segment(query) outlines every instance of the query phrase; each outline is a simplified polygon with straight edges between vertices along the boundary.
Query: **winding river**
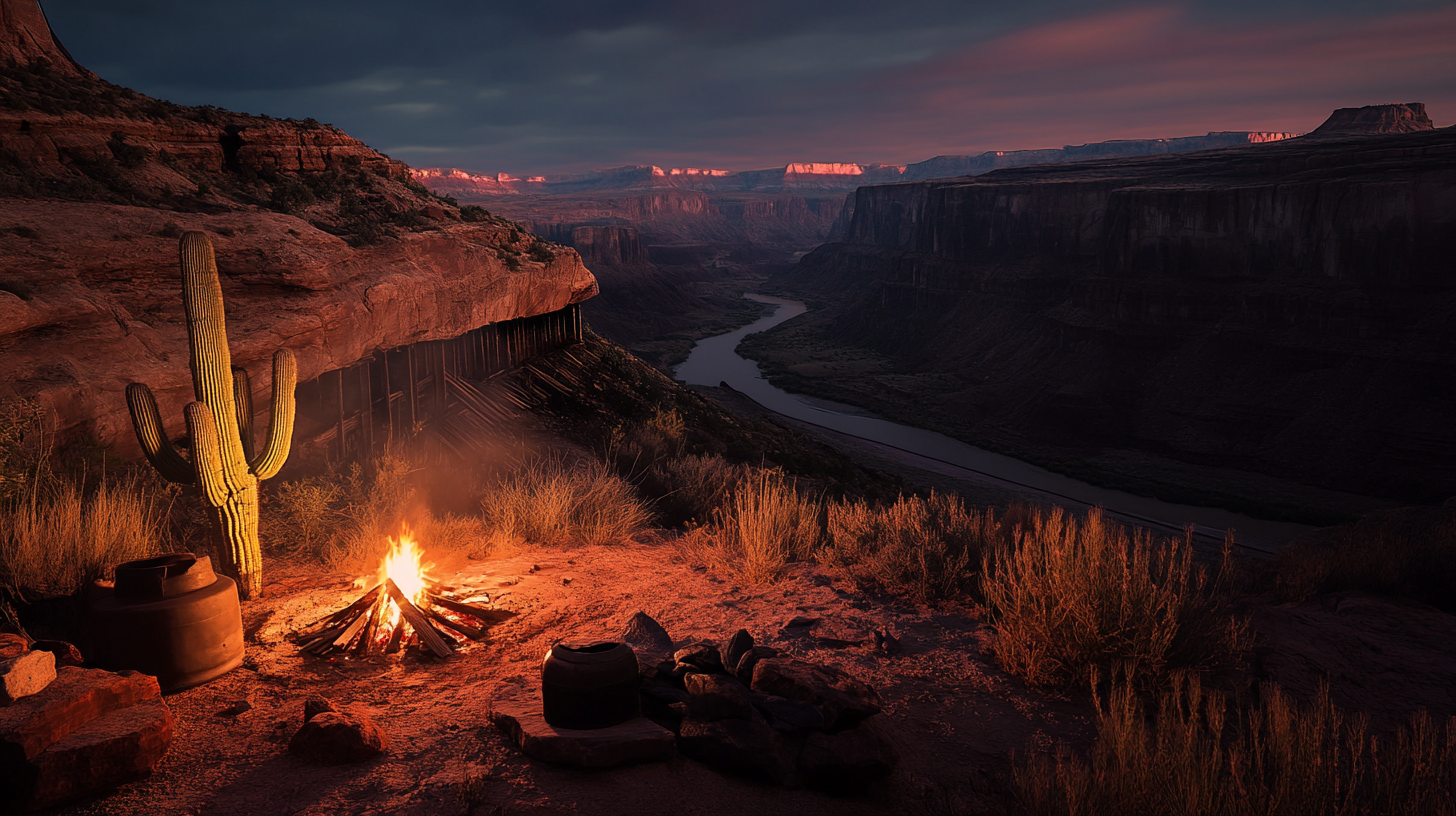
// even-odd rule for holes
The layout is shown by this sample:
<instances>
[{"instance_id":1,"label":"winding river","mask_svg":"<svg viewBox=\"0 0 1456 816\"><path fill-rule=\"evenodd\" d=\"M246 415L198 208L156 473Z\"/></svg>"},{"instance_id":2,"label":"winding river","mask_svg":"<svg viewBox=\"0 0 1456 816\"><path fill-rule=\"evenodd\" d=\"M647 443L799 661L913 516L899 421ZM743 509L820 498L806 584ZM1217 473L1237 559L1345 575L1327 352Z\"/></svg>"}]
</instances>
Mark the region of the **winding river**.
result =
<instances>
[{"instance_id":1,"label":"winding river","mask_svg":"<svg viewBox=\"0 0 1456 816\"><path fill-rule=\"evenodd\" d=\"M676 378L688 384L715 386L725 383L766 408L790 418L897 449L913 463L917 458L961 470L966 478L997 483L1042 494L1062 504L1105 507L1111 515L1165 529L1180 530L1192 522L1200 537L1222 539L1225 529L1233 528L1240 546L1267 553L1312 528L1304 525L1258 519L1216 508L1181 505L1091 485L1003 455L974 447L938 433L895 423L862 413L838 412L776 388L763 378L756 362L742 357L735 350L744 337L780 324L808 311L802 302L748 293L745 298L777 307L773 313L735 331L697 341L687 360L675 369Z\"/></svg>"}]
</instances>

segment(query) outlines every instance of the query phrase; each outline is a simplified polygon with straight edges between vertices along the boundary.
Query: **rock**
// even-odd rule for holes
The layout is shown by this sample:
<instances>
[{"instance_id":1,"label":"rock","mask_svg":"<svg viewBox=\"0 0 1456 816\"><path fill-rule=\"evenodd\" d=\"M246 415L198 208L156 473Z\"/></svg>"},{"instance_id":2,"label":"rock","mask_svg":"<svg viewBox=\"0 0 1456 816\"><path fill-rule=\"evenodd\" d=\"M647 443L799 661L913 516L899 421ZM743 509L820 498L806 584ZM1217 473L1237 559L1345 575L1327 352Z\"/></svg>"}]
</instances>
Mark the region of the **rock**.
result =
<instances>
[{"instance_id":1,"label":"rock","mask_svg":"<svg viewBox=\"0 0 1456 816\"><path fill-rule=\"evenodd\" d=\"M318 714L326 712L335 712L338 710L332 702L326 698L320 695L311 695L304 701L304 722L307 723Z\"/></svg>"},{"instance_id":2,"label":"rock","mask_svg":"<svg viewBox=\"0 0 1456 816\"><path fill-rule=\"evenodd\" d=\"M0 661L0 705L11 705L23 698L36 694L46 688L56 677L55 655L47 651L32 650L10 659Z\"/></svg>"},{"instance_id":3,"label":"rock","mask_svg":"<svg viewBox=\"0 0 1456 816\"><path fill-rule=\"evenodd\" d=\"M720 649L720 655L723 666L730 671L734 670L742 656L755 646L755 640L746 629L739 629L723 643Z\"/></svg>"},{"instance_id":4,"label":"rock","mask_svg":"<svg viewBox=\"0 0 1456 816\"><path fill-rule=\"evenodd\" d=\"M862 726L837 733L816 733L810 734L799 756L798 767L806 784L829 793L842 795L860 792L872 782L889 774L899 760L893 748L870 729Z\"/></svg>"},{"instance_id":5,"label":"rock","mask_svg":"<svg viewBox=\"0 0 1456 816\"><path fill-rule=\"evenodd\" d=\"M877 629L873 632L873 650L884 655L890 655L898 653L902 650L899 640L887 630Z\"/></svg>"},{"instance_id":6,"label":"rock","mask_svg":"<svg viewBox=\"0 0 1456 816\"><path fill-rule=\"evenodd\" d=\"M735 676L746 685L752 685L753 670L758 661L768 658L776 657L779 653L777 649L765 646L754 646L740 657L734 669Z\"/></svg>"},{"instance_id":7,"label":"rock","mask_svg":"<svg viewBox=\"0 0 1456 816\"><path fill-rule=\"evenodd\" d=\"M69 642L58 640L38 640L31 644L33 649L48 651L55 655L56 664L57 668L68 666L82 666L85 662L85 658L77 647Z\"/></svg>"},{"instance_id":8,"label":"rock","mask_svg":"<svg viewBox=\"0 0 1456 816\"><path fill-rule=\"evenodd\" d=\"M683 755L703 763L717 770L767 784L781 784L787 779L788 770L779 754L776 732L763 723L739 719L731 719L708 722L689 719L683 722L677 741L678 749Z\"/></svg>"},{"instance_id":9,"label":"rock","mask_svg":"<svg viewBox=\"0 0 1456 816\"><path fill-rule=\"evenodd\" d=\"M751 698L756 709L764 715L771 727L782 732L788 732L826 729L829 724L820 708L812 703L787 699L773 695L751 692Z\"/></svg>"},{"instance_id":10,"label":"rock","mask_svg":"<svg viewBox=\"0 0 1456 816\"><path fill-rule=\"evenodd\" d=\"M690 696L685 690L657 677L644 677L639 687L639 697L643 716L675 732L687 711L687 706Z\"/></svg>"},{"instance_id":11,"label":"rock","mask_svg":"<svg viewBox=\"0 0 1456 816\"><path fill-rule=\"evenodd\" d=\"M784 629L807 627L811 627L820 621L820 618L811 616L804 616L800 615L792 618L784 624Z\"/></svg>"},{"instance_id":12,"label":"rock","mask_svg":"<svg viewBox=\"0 0 1456 816\"><path fill-rule=\"evenodd\" d=\"M215 716L224 717L236 717L252 709L252 704L246 700L238 700L223 709L215 712Z\"/></svg>"},{"instance_id":13,"label":"rock","mask_svg":"<svg viewBox=\"0 0 1456 816\"><path fill-rule=\"evenodd\" d=\"M498 701L492 704L489 715L490 721L507 734L524 753L541 761L586 768L603 768L626 764L668 759L673 753L674 737L672 732L642 717L608 728L588 730L558 729L546 722L539 706L511 701Z\"/></svg>"},{"instance_id":14,"label":"rock","mask_svg":"<svg viewBox=\"0 0 1456 816\"><path fill-rule=\"evenodd\" d=\"M873 688L836 668L809 664L803 661L781 658L769 658L758 661L753 670L752 690L797 701L812 703L822 711L830 730L843 730L880 711L878 697Z\"/></svg>"},{"instance_id":15,"label":"rock","mask_svg":"<svg viewBox=\"0 0 1456 816\"><path fill-rule=\"evenodd\" d=\"M362 762L377 757L388 751L388 741L382 730L367 716L353 710L316 712L290 739L289 751L317 763L330 765Z\"/></svg>"},{"instance_id":16,"label":"rock","mask_svg":"<svg viewBox=\"0 0 1456 816\"><path fill-rule=\"evenodd\" d=\"M686 672L723 672L724 668L716 645L706 641L701 641L677 650L673 656L678 667Z\"/></svg>"},{"instance_id":17,"label":"rock","mask_svg":"<svg viewBox=\"0 0 1456 816\"><path fill-rule=\"evenodd\" d=\"M67 666L56 671L56 679L42 691L0 710L0 811L42 808L101 793L149 774L164 755L172 740L172 721L155 678L134 672L115 673Z\"/></svg>"},{"instance_id":18,"label":"rock","mask_svg":"<svg viewBox=\"0 0 1456 816\"><path fill-rule=\"evenodd\" d=\"M754 719L755 711L747 688L735 678L719 674L703 674L695 673L685 676L686 691L689 696L688 709L693 719L705 722L731 718Z\"/></svg>"},{"instance_id":19,"label":"rock","mask_svg":"<svg viewBox=\"0 0 1456 816\"><path fill-rule=\"evenodd\" d=\"M1343 108L1335 110L1320 126L1310 133L1310 137L1343 136L1362 134L1405 133L1433 130L1434 124L1427 114L1424 103L1370 105L1358 108Z\"/></svg>"},{"instance_id":20,"label":"rock","mask_svg":"<svg viewBox=\"0 0 1456 816\"><path fill-rule=\"evenodd\" d=\"M640 669L645 673L656 668L661 663L671 659L674 651L672 639L664 628L646 613L640 611L631 616L618 640L631 646L636 654Z\"/></svg>"},{"instance_id":21,"label":"rock","mask_svg":"<svg viewBox=\"0 0 1456 816\"><path fill-rule=\"evenodd\" d=\"M0 661L17 657L30 649L29 642L24 636L8 633L0 633Z\"/></svg>"},{"instance_id":22,"label":"rock","mask_svg":"<svg viewBox=\"0 0 1456 816\"><path fill-rule=\"evenodd\" d=\"M1248 606L1248 620L1260 639L1254 651L1260 676L1276 683L1295 700L1310 700L1327 681L1334 704L1345 711L1366 713L1373 731L1389 730L1408 723L1411 712L1425 707L1437 722L1456 715L1456 617L1421 604L1388 599L1356 591L1345 591L1294 604L1253 603Z\"/></svg>"},{"instance_id":23,"label":"rock","mask_svg":"<svg viewBox=\"0 0 1456 816\"><path fill-rule=\"evenodd\" d=\"M165 704L158 698L102 715L49 747L30 763L35 770L35 783L28 807L35 810L96 795L148 776L165 755L173 738L173 719Z\"/></svg>"}]
</instances>

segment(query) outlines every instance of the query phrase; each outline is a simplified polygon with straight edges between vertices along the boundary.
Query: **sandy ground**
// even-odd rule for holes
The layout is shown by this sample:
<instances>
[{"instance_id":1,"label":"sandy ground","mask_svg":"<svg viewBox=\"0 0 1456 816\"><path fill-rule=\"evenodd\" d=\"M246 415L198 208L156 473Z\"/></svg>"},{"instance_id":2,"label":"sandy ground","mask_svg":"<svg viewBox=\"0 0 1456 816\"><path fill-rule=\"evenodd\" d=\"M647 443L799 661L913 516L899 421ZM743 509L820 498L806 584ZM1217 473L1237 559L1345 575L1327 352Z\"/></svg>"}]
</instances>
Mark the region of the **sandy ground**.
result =
<instances>
[{"instance_id":1,"label":"sandy ground","mask_svg":"<svg viewBox=\"0 0 1456 816\"><path fill-rule=\"evenodd\" d=\"M414 657L334 660L300 656L286 636L358 596L352 578L305 566L270 563L266 599L246 606L244 617L250 636L246 665L222 679L166 698L177 720L174 745L152 778L66 812L108 814L490 813L675 813L854 814L999 812L1005 808L1007 754L1064 739L1082 743L1092 734L1083 704L1027 690L995 668L986 652L989 631L974 608L936 610L888 605L867 599L821 568L803 564L774 585L745 586L681 558L670 541L525 552L506 557L442 564L431 573L446 582L485 589L497 605L520 614L493 629L490 638L443 662ZM613 637L639 609L659 620L676 640L724 637L741 626L760 640L802 659L834 664L877 687L885 712L870 721L898 750L902 761L892 777L856 798L836 798L807 790L773 788L730 778L686 758L602 772L557 768L526 758L486 720L493 698L539 698L539 666L548 648L561 639ZM287 741L302 723L303 700L314 693L370 711L392 743L388 755L362 765L321 768L287 753ZM827 648L801 628L783 632L785 622L800 615L821 618L820 627L888 629L903 644L901 653L881 656L865 647ZM240 699L253 706L237 717L218 714Z\"/></svg>"}]
</instances>

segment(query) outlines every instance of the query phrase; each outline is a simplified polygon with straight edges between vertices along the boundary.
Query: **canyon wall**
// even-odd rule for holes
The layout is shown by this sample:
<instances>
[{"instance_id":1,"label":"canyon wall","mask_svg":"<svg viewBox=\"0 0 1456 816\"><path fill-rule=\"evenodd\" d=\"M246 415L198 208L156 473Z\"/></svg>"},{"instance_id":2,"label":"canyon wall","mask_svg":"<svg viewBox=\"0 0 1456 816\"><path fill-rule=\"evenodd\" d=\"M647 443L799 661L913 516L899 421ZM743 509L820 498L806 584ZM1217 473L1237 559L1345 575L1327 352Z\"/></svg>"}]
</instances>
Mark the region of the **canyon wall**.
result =
<instances>
[{"instance_id":1,"label":"canyon wall","mask_svg":"<svg viewBox=\"0 0 1456 816\"><path fill-rule=\"evenodd\" d=\"M967 438L1039 448L1143 450L1191 463L1270 474L1332 489L1409 501L1441 501L1456 492L1456 258L1456 129L1434 130L1413 105L1335 117L1365 129L1363 135L1296 139L1204 153L1003 170L975 178L863 187L843 228L844 239L806 255L792 275L808 293L848 292L827 329L839 341L888 354L899 371L940 375L935 393L915 393L917 408L940 413Z\"/></svg>"},{"instance_id":2,"label":"canyon wall","mask_svg":"<svg viewBox=\"0 0 1456 816\"><path fill-rule=\"evenodd\" d=\"M34 398L50 410L62 439L88 436L125 452L137 452L123 391L134 380L151 385L171 433L182 433L182 406L193 399L178 264L178 239L185 230L205 230L216 247L234 364L250 371L259 407L268 405L268 360L279 347L294 350L301 381L354 363L382 349L457 336L485 324L552 312L595 295L596 282L573 249L545 245L500 217L466 221L458 207L431 195L410 178L410 169L328 125L172 105L108 83L74 64L55 41L33 0L0 0L0 54L10 62L0 77L0 397Z\"/></svg>"}]
</instances>

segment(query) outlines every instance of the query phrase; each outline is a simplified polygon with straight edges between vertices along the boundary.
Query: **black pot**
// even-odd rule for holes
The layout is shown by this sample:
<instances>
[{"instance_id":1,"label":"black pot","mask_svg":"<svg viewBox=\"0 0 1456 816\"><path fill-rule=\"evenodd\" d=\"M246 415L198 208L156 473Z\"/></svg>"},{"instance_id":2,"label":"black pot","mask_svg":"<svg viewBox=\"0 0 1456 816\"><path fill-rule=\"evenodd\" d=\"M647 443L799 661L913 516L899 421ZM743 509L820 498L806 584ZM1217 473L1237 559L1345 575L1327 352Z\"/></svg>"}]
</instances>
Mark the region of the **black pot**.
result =
<instances>
[{"instance_id":1,"label":"black pot","mask_svg":"<svg viewBox=\"0 0 1456 816\"><path fill-rule=\"evenodd\" d=\"M94 663L108 670L132 669L155 676L164 692L205 683L241 665L244 655L243 632L237 586L230 578L214 575L209 558L180 553L118 565L114 588L100 588L90 607Z\"/></svg>"},{"instance_id":2,"label":"black pot","mask_svg":"<svg viewBox=\"0 0 1456 816\"><path fill-rule=\"evenodd\" d=\"M620 724L640 716L638 689L638 664L632 648L622 643L602 641L590 643L559 643L548 651L542 667L542 694L544 719L553 727L570 729L600 729Z\"/></svg>"}]
</instances>

